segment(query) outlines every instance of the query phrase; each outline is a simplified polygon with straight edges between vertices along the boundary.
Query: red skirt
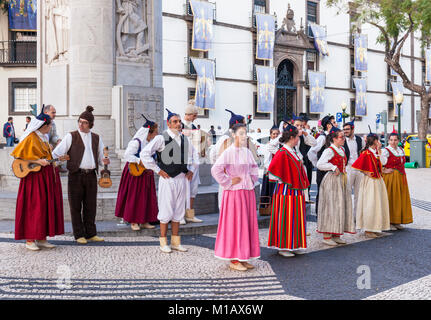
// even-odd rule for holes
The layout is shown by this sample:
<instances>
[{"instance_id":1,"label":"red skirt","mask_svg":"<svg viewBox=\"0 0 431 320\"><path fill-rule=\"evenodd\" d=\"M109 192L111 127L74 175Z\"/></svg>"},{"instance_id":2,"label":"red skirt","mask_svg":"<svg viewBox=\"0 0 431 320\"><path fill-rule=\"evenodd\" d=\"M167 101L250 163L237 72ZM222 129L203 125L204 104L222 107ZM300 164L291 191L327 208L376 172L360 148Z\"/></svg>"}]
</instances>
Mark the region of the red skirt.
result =
<instances>
[{"instance_id":1,"label":"red skirt","mask_svg":"<svg viewBox=\"0 0 431 320\"><path fill-rule=\"evenodd\" d=\"M137 177L130 174L128 168L128 163L126 163L122 174L116 203L115 216L123 218L126 222L143 224L149 222L157 222L158 208L155 184L153 171L148 169L144 171L142 175Z\"/></svg>"},{"instance_id":2,"label":"red skirt","mask_svg":"<svg viewBox=\"0 0 431 320\"><path fill-rule=\"evenodd\" d=\"M64 223L63 202L61 182L58 168L55 168L51 165L44 167L38 172L31 172L26 177L21 179L17 198L15 226L15 239L20 240L24 239L29 240L45 240L47 236L52 237L64 234Z\"/></svg>"}]
</instances>

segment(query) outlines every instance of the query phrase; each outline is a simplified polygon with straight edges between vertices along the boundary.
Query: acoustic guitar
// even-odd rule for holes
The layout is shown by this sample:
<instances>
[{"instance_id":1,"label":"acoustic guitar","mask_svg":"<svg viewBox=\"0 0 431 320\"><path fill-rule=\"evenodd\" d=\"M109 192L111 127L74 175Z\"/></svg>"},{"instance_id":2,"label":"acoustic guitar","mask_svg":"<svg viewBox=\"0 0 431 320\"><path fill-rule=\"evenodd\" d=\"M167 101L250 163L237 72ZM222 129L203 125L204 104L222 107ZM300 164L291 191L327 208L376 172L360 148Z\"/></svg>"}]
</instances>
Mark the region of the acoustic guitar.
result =
<instances>
[{"instance_id":1,"label":"acoustic guitar","mask_svg":"<svg viewBox=\"0 0 431 320\"><path fill-rule=\"evenodd\" d=\"M36 172L40 171L42 166L40 164L33 162L29 160L15 159L12 163L12 170L14 174L17 178L23 178L27 176L30 172ZM51 160L46 160L50 163L54 163L53 162L70 160L70 157L67 155Z\"/></svg>"},{"instance_id":2,"label":"acoustic guitar","mask_svg":"<svg viewBox=\"0 0 431 320\"><path fill-rule=\"evenodd\" d=\"M129 172L132 176L137 176L135 177L141 176L146 169L143 165L142 162L141 160L139 164L135 163L130 163L128 164Z\"/></svg>"},{"instance_id":3,"label":"acoustic guitar","mask_svg":"<svg viewBox=\"0 0 431 320\"><path fill-rule=\"evenodd\" d=\"M110 188L112 185L112 181L110 177L110 172L108 169L108 165L104 165L104 170L101 171L101 177L99 180L99 186L103 188ZM107 158L108 158L108 147L105 147L103 151L104 153L104 157Z\"/></svg>"}]
</instances>

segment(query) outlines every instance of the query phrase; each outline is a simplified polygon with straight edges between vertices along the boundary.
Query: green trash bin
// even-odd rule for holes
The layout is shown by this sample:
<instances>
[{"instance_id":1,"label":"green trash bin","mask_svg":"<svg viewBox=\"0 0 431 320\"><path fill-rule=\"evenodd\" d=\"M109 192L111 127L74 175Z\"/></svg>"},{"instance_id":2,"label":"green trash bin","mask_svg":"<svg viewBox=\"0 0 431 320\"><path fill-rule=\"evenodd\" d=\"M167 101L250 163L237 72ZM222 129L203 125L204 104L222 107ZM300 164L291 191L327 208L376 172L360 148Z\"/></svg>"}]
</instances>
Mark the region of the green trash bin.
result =
<instances>
[{"instance_id":1,"label":"green trash bin","mask_svg":"<svg viewBox=\"0 0 431 320\"><path fill-rule=\"evenodd\" d=\"M414 169L418 168L418 163L416 162L409 162L405 163L405 168L416 168Z\"/></svg>"},{"instance_id":2,"label":"green trash bin","mask_svg":"<svg viewBox=\"0 0 431 320\"><path fill-rule=\"evenodd\" d=\"M427 141L423 140L415 139L411 139L410 142L410 161L412 162L416 162L418 163L418 167L423 168L427 167L426 166L426 150L425 145Z\"/></svg>"}]
</instances>

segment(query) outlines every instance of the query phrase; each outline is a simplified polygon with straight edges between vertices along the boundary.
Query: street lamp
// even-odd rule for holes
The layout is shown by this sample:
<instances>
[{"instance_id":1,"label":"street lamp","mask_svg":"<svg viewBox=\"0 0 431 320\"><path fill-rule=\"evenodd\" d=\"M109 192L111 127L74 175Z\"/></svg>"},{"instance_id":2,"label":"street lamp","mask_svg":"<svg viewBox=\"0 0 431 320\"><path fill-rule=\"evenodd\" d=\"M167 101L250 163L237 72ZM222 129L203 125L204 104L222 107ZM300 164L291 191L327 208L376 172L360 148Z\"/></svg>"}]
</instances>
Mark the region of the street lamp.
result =
<instances>
[{"instance_id":1,"label":"street lamp","mask_svg":"<svg viewBox=\"0 0 431 320\"><path fill-rule=\"evenodd\" d=\"M345 119L347 116L347 114L345 112L347 108L347 105L345 101L343 101L341 105L342 110L342 114L343 126L344 128L345 123Z\"/></svg>"},{"instance_id":2,"label":"street lamp","mask_svg":"<svg viewBox=\"0 0 431 320\"><path fill-rule=\"evenodd\" d=\"M403 102L404 98L403 94L400 91L395 97L395 101L398 106L398 125L399 141L401 141L401 106Z\"/></svg>"}]
</instances>

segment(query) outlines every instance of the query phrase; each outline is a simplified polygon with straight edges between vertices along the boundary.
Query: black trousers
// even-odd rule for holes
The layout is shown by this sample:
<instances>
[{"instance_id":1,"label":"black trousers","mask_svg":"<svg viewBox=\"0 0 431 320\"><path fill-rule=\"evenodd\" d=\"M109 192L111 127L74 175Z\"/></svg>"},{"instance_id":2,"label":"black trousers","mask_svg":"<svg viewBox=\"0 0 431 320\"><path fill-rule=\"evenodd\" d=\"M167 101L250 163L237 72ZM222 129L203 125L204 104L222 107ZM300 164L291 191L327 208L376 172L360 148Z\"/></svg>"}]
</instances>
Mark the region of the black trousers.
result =
<instances>
[{"instance_id":1,"label":"black trousers","mask_svg":"<svg viewBox=\"0 0 431 320\"><path fill-rule=\"evenodd\" d=\"M316 203L315 207L316 211L316 217L318 214L318 207L319 195L320 185L323 179L323 178L327 172L328 171L321 171L317 169L316 179L317 187Z\"/></svg>"},{"instance_id":2,"label":"black trousers","mask_svg":"<svg viewBox=\"0 0 431 320\"><path fill-rule=\"evenodd\" d=\"M69 173L68 178L68 197L71 214L73 232L75 239L83 237L88 239L98 234L97 233L95 222L97 206L97 179L96 172L93 171L86 173L80 171L76 173Z\"/></svg>"}]
</instances>

